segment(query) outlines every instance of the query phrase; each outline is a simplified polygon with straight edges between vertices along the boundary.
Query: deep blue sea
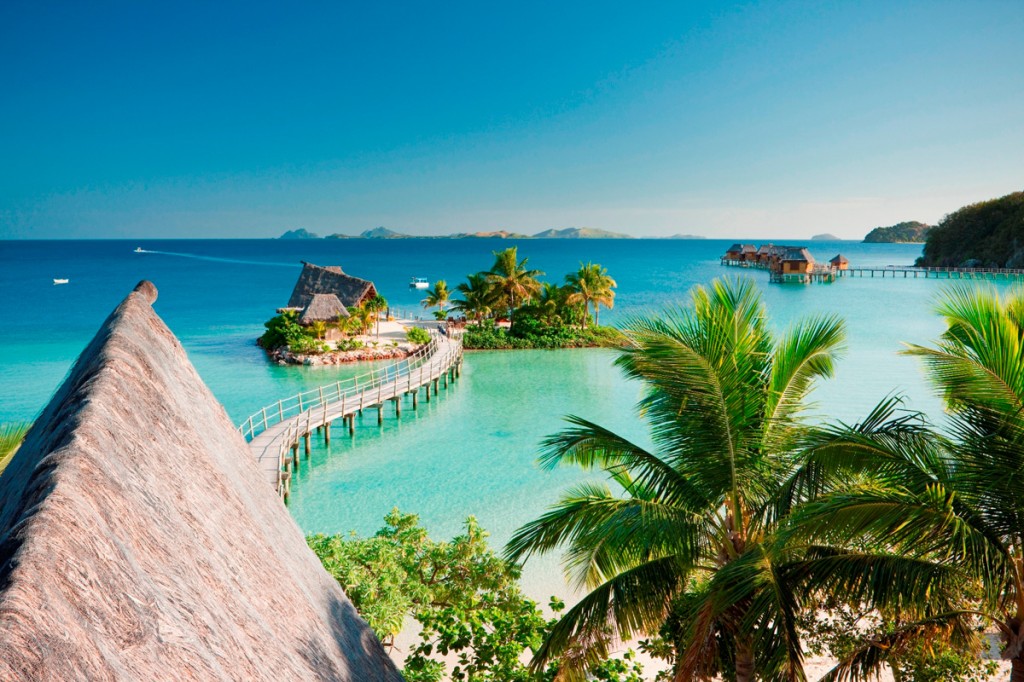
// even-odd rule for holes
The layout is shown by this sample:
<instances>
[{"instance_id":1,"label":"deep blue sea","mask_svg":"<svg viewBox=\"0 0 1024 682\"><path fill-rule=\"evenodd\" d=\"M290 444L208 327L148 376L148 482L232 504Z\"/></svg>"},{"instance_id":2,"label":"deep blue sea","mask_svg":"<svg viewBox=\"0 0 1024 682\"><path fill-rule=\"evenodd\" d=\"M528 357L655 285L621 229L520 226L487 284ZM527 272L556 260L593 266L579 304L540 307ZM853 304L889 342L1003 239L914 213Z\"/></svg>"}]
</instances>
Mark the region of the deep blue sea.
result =
<instances>
[{"instance_id":1,"label":"deep blue sea","mask_svg":"<svg viewBox=\"0 0 1024 682\"><path fill-rule=\"evenodd\" d=\"M183 343L202 377L236 421L277 399L352 374L352 367L282 367L269 363L254 342L265 320L287 301L303 260L325 265L341 265L347 273L373 280L394 308L421 314L421 293L407 287L410 277L445 278L451 288L469 273L490 268L493 251L513 244L501 240L404 240L0 241L0 303L6 312L0 331L0 422L33 419L105 317L140 279L150 279L160 291L154 308ZM320 445L297 482L291 510L305 530L373 532L391 506L419 513L433 533L452 535L466 516L474 513L499 543L556 498L561 489L585 475L573 470L543 471L534 465L538 441L559 428L561 415L576 413L643 439L646 433L632 411L640 389L619 377L609 350L473 353L467 359L462 381L418 413L406 409L399 421L390 413L383 428L377 428L375 415L360 426L354 440L336 437L329 452ZM838 313L848 324L848 349L833 378L815 393L820 416L854 421L891 390L906 394L909 406L939 417L941 412L915 361L898 355L902 342L930 343L944 328L932 307L945 283L930 279L852 278L818 285L769 285L766 272L722 267L717 260L732 240L531 240L518 243L520 255L555 282L587 260L602 264L619 283L615 309L601 312L605 323L684 301L690 287L719 276L750 276L761 285L773 323L780 329L805 314ZM843 252L854 265L911 264L921 246L848 242L806 242L819 261ZM69 285L53 286L53 278L68 278Z\"/></svg>"}]
</instances>

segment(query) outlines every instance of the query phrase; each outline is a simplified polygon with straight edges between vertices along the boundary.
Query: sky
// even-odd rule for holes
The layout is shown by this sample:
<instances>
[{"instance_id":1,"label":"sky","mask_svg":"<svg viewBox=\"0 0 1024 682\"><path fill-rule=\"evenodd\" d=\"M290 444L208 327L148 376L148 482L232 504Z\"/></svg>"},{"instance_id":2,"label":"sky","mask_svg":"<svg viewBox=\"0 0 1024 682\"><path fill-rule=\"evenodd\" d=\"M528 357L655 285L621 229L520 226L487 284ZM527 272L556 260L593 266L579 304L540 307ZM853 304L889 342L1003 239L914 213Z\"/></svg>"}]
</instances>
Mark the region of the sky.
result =
<instances>
[{"instance_id":1,"label":"sky","mask_svg":"<svg viewBox=\"0 0 1024 682\"><path fill-rule=\"evenodd\" d=\"M1024 189L1024 17L1019 0L946 2L530 2L126 3L5 0L0 4L0 238L271 238L290 228L354 234L380 225L414 235L504 229L530 233L550 228L593 227L642 236L693 234L715 238L806 237L823 232L858 239L873 227L912 219L932 223L963 205Z\"/></svg>"}]
</instances>

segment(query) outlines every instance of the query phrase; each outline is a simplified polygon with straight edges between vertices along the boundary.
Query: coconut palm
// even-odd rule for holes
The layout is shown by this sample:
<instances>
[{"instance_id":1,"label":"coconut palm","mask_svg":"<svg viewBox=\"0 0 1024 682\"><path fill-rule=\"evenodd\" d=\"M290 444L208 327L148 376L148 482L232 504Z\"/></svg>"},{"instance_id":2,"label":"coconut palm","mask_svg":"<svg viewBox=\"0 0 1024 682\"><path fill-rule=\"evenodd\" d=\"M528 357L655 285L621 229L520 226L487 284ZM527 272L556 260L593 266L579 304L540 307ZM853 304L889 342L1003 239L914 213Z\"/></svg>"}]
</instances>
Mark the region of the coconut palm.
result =
<instances>
[{"instance_id":1,"label":"coconut palm","mask_svg":"<svg viewBox=\"0 0 1024 682\"><path fill-rule=\"evenodd\" d=\"M599 312L601 304L613 309L615 293L613 290L617 285L614 279L607 275L607 270L598 264L588 263L584 266L581 262L579 270L566 276L566 284L571 288L572 293L569 297L568 302L573 305L582 305L584 309L583 326L586 327L590 304L594 304L595 323L599 325Z\"/></svg>"},{"instance_id":2,"label":"coconut palm","mask_svg":"<svg viewBox=\"0 0 1024 682\"><path fill-rule=\"evenodd\" d=\"M365 302L364 304L368 310L373 314L373 319L376 323L376 335L379 339L379 331L380 313L384 311L388 308L388 302L382 295L377 294Z\"/></svg>"},{"instance_id":3,"label":"coconut palm","mask_svg":"<svg viewBox=\"0 0 1024 682\"><path fill-rule=\"evenodd\" d=\"M948 438L919 428L916 432L883 425L871 437L840 426L819 432L805 467L795 479L795 488L836 489L800 510L793 519L804 539L867 548L865 556L899 556L900 564L889 558L894 589L864 600L881 607L897 605L905 615L919 619L906 624L895 636L914 636L939 626L956 633L968 632L979 615L997 626L1003 642L1003 657L1012 661L1011 681L1024 681L1024 374L1024 289L1014 289L1002 298L992 289L959 287L948 292L938 307L948 326L935 348L911 345L905 353L923 359L929 378L946 401ZM882 663L893 641L867 642L841 664L839 671L867 672ZM951 599L944 609L928 603L929 598L956 590L958 585L980 585L977 603L963 604ZM849 575L847 585L858 586L866 578Z\"/></svg>"},{"instance_id":4,"label":"coconut palm","mask_svg":"<svg viewBox=\"0 0 1024 682\"><path fill-rule=\"evenodd\" d=\"M343 336L347 336L354 328L354 322L353 318L347 315L343 315L339 314L334 323L334 325L338 331Z\"/></svg>"},{"instance_id":5,"label":"coconut palm","mask_svg":"<svg viewBox=\"0 0 1024 682\"><path fill-rule=\"evenodd\" d=\"M310 327L315 336L317 340L322 340L327 330L327 325L325 321L316 320L311 323Z\"/></svg>"},{"instance_id":6,"label":"coconut palm","mask_svg":"<svg viewBox=\"0 0 1024 682\"><path fill-rule=\"evenodd\" d=\"M22 442L29 428L29 424L19 423L5 423L0 426L0 472L2 472L7 465Z\"/></svg>"},{"instance_id":7,"label":"coconut palm","mask_svg":"<svg viewBox=\"0 0 1024 682\"><path fill-rule=\"evenodd\" d=\"M468 275L467 282L457 285L456 290L463 298L452 301L452 309L463 313L479 322L491 313L494 305L495 291L486 273L477 273Z\"/></svg>"},{"instance_id":8,"label":"coconut palm","mask_svg":"<svg viewBox=\"0 0 1024 682\"><path fill-rule=\"evenodd\" d=\"M637 408L649 425L653 450L582 418L569 416L570 428L546 439L540 462L549 467L565 464L604 469L622 491L616 494L608 485L583 484L571 489L549 512L515 532L506 554L517 561L564 546L567 570L576 584L591 591L560 619L534 657L535 669L557 659L564 677L580 679L583 670L606 656L611 636L624 637L656 631L666 620L674 602L680 630L675 666L677 680L699 679L732 669L737 680L751 680L756 673L768 679L802 679L801 650L794 625L799 604L791 586L780 581L781 562L790 560L776 548L777 517L766 512L797 463L795 446L801 433L805 398L817 378L829 376L843 337L843 325L834 317L820 316L796 325L777 340L767 328L764 306L751 280L717 280L692 292L690 307L627 322L624 332L630 342L616 362L628 376L646 382L646 394Z\"/></svg>"},{"instance_id":9,"label":"coconut palm","mask_svg":"<svg viewBox=\"0 0 1024 682\"><path fill-rule=\"evenodd\" d=\"M536 278L545 273L538 270L530 270L526 267L528 259L517 260L517 247L511 247L499 252L494 252L495 262L491 269L485 273L497 293L497 297L503 307L508 309L510 322L514 314L516 307L528 301L540 291L540 284Z\"/></svg>"},{"instance_id":10,"label":"coconut palm","mask_svg":"<svg viewBox=\"0 0 1024 682\"><path fill-rule=\"evenodd\" d=\"M373 326L375 318L375 314L371 307L366 302L356 307L349 308L350 315L349 320L349 329L355 330L357 334L366 334Z\"/></svg>"},{"instance_id":11,"label":"coconut palm","mask_svg":"<svg viewBox=\"0 0 1024 682\"><path fill-rule=\"evenodd\" d=\"M437 306L442 313L449 302L450 294L446 281L442 279L437 281L432 289L426 290L426 296L421 302L424 308L434 307Z\"/></svg>"}]
</instances>

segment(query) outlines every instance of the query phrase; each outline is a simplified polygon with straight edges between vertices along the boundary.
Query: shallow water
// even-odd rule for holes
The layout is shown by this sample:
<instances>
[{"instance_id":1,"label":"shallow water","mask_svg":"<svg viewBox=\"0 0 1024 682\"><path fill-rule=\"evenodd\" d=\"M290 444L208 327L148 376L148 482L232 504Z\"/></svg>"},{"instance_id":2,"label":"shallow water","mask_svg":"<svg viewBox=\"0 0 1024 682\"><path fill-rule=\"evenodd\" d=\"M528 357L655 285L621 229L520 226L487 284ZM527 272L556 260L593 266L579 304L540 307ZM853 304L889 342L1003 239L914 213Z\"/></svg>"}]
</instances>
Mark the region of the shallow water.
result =
<instances>
[{"instance_id":1,"label":"shallow water","mask_svg":"<svg viewBox=\"0 0 1024 682\"><path fill-rule=\"evenodd\" d=\"M0 242L0 301L8 313L0 331L0 421L31 419L42 407L107 314L141 278L154 280L160 292L155 308L181 340L201 375L236 422L279 398L366 370L349 367L280 367L270 363L253 343L265 320L288 299L302 260L343 266L350 273L372 279L395 308L419 315L421 294L406 287L409 277L447 278L452 287L468 273L490 267L491 251L509 244L491 240L337 241L293 242L251 241L87 242ZM586 350L470 353L461 379L429 405L421 399L416 413L407 401L400 421L388 409L384 426L377 428L375 411L366 413L353 441L336 429L329 454L320 444L296 482L291 510L307 531L372 533L391 507L420 514L436 537L454 534L466 516L474 513L500 546L520 524L537 516L567 486L589 475L572 469L541 471L535 463L539 441L560 428L562 415L576 413L643 441L646 433L632 411L640 387L625 381L612 365L613 351ZM820 417L855 420L893 389L908 395L908 406L939 418L941 410L914 360L897 355L902 342L928 343L941 333L944 324L932 311L934 300L946 283L928 279L854 278L821 285L768 285L766 272L720 267L717 259L730 241L589 241L540 240L520 242L520 254L555 281L584 261L600 262L619 283L616 309L602 312L602 321L613 322L684 300L690 287L722 275L751 276L761 286L774 325L780 329L806 314L836 314L847 320L848 348L833 378L814 393ZM819 260L841 251L855 265L910 264L921 247L840 242L808 244ZM553 561L531 565L526 581L537 597L560 587ZM69 277L69 285L52 286L54 277ZM137 245L153 253L132 253Z\"/></svg>"}]
</instances>

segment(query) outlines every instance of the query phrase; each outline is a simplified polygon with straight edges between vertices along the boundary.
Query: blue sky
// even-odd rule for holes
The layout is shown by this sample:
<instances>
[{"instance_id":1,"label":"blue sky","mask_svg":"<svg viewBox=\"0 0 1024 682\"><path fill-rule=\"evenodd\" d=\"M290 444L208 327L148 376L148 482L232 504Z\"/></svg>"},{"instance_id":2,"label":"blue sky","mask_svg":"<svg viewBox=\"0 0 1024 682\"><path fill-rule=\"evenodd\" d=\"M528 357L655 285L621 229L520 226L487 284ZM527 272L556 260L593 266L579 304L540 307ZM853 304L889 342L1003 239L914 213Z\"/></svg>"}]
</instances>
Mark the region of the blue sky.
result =
<instances>
[{"instance_id":1,"label":"blue sky","mask_svg":"<svg viewBox=\"0 0 1024 682\"><path fill-rule=\"evenodd\" d=\"M515 3L337 2L285 7L286 3L52 3L9 0L0 4L0 238L270 237L290 228L353 233L380 225L411 233L506 229L523 232L583 225L649 236L690 233L714 237L805 237L822 231L857 239L872 227L913 219L933 222L964 204L1023 189L1024 175L1024 13L1017 2L705 3Z\"/></svg>"}]
</instances>

